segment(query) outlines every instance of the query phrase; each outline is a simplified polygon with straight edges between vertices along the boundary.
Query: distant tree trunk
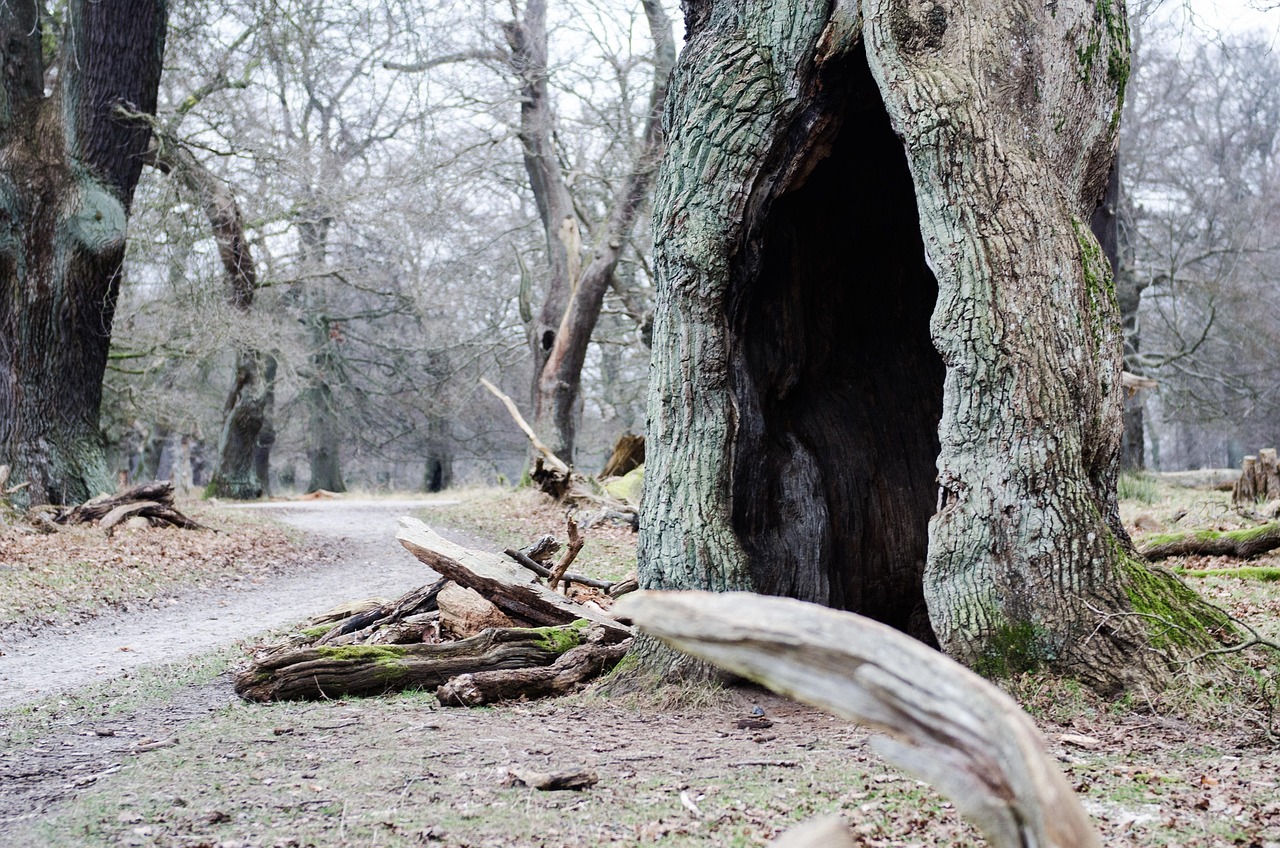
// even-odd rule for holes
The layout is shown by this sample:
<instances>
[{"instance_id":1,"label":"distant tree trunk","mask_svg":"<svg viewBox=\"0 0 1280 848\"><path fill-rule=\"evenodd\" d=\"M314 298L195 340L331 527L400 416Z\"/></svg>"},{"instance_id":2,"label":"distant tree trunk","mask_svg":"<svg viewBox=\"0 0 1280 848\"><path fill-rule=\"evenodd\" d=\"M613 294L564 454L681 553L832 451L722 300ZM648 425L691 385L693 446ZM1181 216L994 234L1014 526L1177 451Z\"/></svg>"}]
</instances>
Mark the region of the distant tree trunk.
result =
<instances>
[{"instance_id":1,"label":"distant tree trunk","mask_svg":"<svg viewBox=\"0 0 1280 848\"><path fill-rule=\"evenodd\" d=\"M58 58L57 96L44 97L46 63L39 7L35 0L12 0L0 5L0 283L0 463L13 466L12 481L31 483L18 497L32 503L76 503L116 485L107 468L99 425L101 394L124 253L126 221L149 138L149 126L123 112L154 114L165 34L165 0L119 0L109 3L72 0L66 5L65 40Z\"/></svg>"},{"instance_id":2,"label":"distant tree trunk","mask_svg":"<svg viewBox=\"0 0 1280 848\"><path fill-rule=\"evenodd\" d=\"M676 52L671 25L659 0L641 0L655 47L653 75L646 126L635 150L630 172L612 201L586 265L582 268L578 218L554 146L554 121L547 86L548 67L545 0L528 0L524 17L505 26L512 68L522 83L520 138L524 149L524 162L546 236L549 260L546 292L539 313L528 329L535 362L534 427L558 456L572 464L581 406L581 377L586 355L607 291L614 283L614 274L637 217L645 204L662 146L661 116Z\"/></svg>"},{"instance_id":3,"label":"distant tree trunk","mask_svg":"<svg viewBox=\"0 0 1280 848\"><path fill-rule=\"evenodd\" d=\"M1122 193L1121 159L1117 156L1110 173L1102 200L1091 216L1090 227L1111 269L1122 330L1124 367L1133 374L1144 375L1138 353L1140 344L1138 318L1141 294L1147 283L1134 274L1132 248L1128 241L1128 217ZM1137 392L1124 398L1120 461L1120 469L1137 470L1144 468L1144 396Z\"/></svg>"},{"instance_id":4,"label":"distant tree trunk","mask_svg":"<svg viewBox=\"0 0 1280 848\"><path fill-rule=\"evenodd\" d=\"M1128 51L1123 7L1062 0L1052 8L984 2L963 7L871 0L861 6L805 0L750 5L716 0L686 5L688 40L672 84L667 147L655 200L658 289L641 537L641 583L650 588L752 589L854 610L933 642L966 664L995 673L1045 665L1105 691L1165 677L1168 628L1134 613L1176 609L1188 643L1211 641L1203 623L1222 626L1174 577L1142 567L1117 516L1115 485L1120 427L1120 335L1109 271L1086 222L1101 198L1112 159Z\"/></svg>"},{"instance_id":5,"label":"distant tree trunk","mask_svg":"<svg viewBox=\"0 0 1280 848\"><path fill-rule=\"evenodd\" d=\"M227 299L231 307L246 315L252 306L257 287L256 268L245 236L242 212L229 187L206 168L174 137L164 137L152 144L149 161L158 169L177 178L201 203L213 234L223 268ZM224 407L223 425L219 436L217 461L207 490L209 495L239 499L253 499L263 495L264 486L258 476L255 458L260 435L270 412L267 403L269 388L266 379L266 363L271 354L238 345L236 352L235 378Z\"/></svg>"},{"instance_id":6,"label":"distant tree trunk","mask_svg":"<svg viewBox=\"0 0 1280 848\"><path fill-rule=\"evenodd\" d=\"M266 497L271 495L270 470L270 459L276 436L274 427L275 385L277 362L274 356L268 356L263 364L262 377L265 388L263 425L259 431L254 450L254 463L256 478L262 489L262 496Z\"/></svg>"},{"instance_id":7,"label":"distant tree trunk","mask_svg":"<svg viewBox=\"0 0 1280 848\"><path fill-rule=\"evenodd\" d=\"M311 270L315 278L305 283L303 299L311 353L303 396L308 414L307 443L310 477L306 491L346 492L341 470L341 443L343 432L334 394L334 387L340 380L340 355L337 349L342 340L341 327L332 321L329 311L328 282L323 273L327 259L328 236L334 221L322 209L311 207L308 218L299 225L303 267Z\"/></svg>"},{"instance_id":8,"label":"distant tree trunk","mask_svg":"<svg viewBox=\"0 0 1280 848\"><path fill-rule=\"evenodd\" d=\"M325 490L335 492L346 492L346 487L341 473L340 450L342 430L331 387L326 377L328 370L327 353L322 351L313 357L313 366L318 371L311 378L305 391L307 408L309 412L308 451L310 477L306 492Z\"/></svg>"}]
</instances>

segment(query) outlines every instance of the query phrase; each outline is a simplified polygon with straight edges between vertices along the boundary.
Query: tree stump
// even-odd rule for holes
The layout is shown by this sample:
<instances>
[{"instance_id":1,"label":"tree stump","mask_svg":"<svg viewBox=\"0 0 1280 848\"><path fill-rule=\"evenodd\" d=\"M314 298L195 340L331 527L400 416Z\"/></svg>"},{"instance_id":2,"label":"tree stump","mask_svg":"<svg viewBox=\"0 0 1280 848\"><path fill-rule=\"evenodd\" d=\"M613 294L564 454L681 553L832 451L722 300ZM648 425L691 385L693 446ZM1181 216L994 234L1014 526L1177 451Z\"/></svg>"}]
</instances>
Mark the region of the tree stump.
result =
<instances>
[{"instance_id":1,"label":"tree stump","mask_svg":"<svg viewBox=\"0 0 1280 848\"><path fill-rule=\"evenodd\" d=\"M1258 456L1245 456L1242 465L1242 472L1232 489L1232 502L1236 505L1251 504L1280 497L1280 467L1277 460L1277 449L1267 448L1259 451Z\"/></svg>"}]
</instances>

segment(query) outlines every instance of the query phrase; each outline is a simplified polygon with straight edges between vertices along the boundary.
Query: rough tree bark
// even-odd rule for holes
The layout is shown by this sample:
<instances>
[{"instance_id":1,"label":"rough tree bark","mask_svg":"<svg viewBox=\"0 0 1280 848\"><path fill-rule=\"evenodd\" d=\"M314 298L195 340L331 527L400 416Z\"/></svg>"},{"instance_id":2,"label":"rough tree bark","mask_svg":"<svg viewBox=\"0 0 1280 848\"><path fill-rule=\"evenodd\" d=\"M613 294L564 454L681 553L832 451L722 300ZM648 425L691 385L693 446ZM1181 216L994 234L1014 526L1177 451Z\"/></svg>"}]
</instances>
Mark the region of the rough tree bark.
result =
<instances>
[{"instance_id":1,"label":"rough tree bark","mask_svg":"<svg viewBox=\"0 0 1280 848\"><path fill-rule=\"evenodd\" d=\"M521 118L519 135L524 151L524 163L547 239L548 261L545 296L535 321L530 313L529 337L535 360L534 429L548 439L552 451L571 465L581 404L581 374L591 336L598 321L606 292L615 282L615 271L637 217L645 203L662 148L662 114L675 57L675 43L670 22L659 0L641 0L654 46L653 78L647 119L628 174L611 203L585 266L581 266L578 217L554 147L554 118L547 88L548 68L545 0L528 0L523 18L506 24L505 31L510 50L509 64L521 83Z\"/></svg>"},{"instance_id":2,"label":"rough tree bark","mask_svg":"<svg viewBox=\"0 0 1280 848\"><path fill-rule=\"evenodd\" d=\"M712 0L686 5L688 41L673 79L667 119L668 145L655 196L658 289L641 538L641 582L647 588L751 589L859 612L932 642L966 664L995 672L1047 665L1105 691L1164 677L1173 641L1209 641L1204 622L1222 627L1173 576L1142 567L1118 519L1115 496L1120 420L1120 335L1109 271L1087 223L1102 194L1114 154L1120 96L1128 66L1124 9L1110 1L1063 0L1051 8L999 3L792 0L775 4ZM1177 635L1138 613L1180 609Z\"/></svg>"},{"instance_id":3,"label":"rough tree bark","mask_svg":"<svg viewBox=\"0 0 1280 848\"><path fill-rule=\"evenodd\" d=\"M107 468L99 425L101 394L124 252L126 221L150 135L149 127L125 113L154 114L165 34L165 0L121 0L109 4L73 0L66 7L65 40L57 57L44 55L40 7L34 0L14 0L0 5L0 307L0 462L13 466L13 480L31 483L19 496L30 503L76 503L115 487ZM45 75L57 63L55 95L45 97Z\"/></svg>"},{"instance_id":4,"label":"rough tree bark","mask_svg":"<svg viewBox=\"0 0 1280 848\"><path fill-rule=\"evenodd\" d=\"M235 380L226 400L216 463L208 489L210 496L251 499L261 497L265 487L257 472L256 456L261 436L271 415L273 394L267 374L274 376L274 362L271 354L239 344L236 350ZM229 305L246 315L252 306L257 289L257 271L244 232L243 214L228 185L211 172L171 134L159 133L153 143L148 159L158 170L172 176L197 197L209 223L221 261Z\"/></svg>"}]
</instances>

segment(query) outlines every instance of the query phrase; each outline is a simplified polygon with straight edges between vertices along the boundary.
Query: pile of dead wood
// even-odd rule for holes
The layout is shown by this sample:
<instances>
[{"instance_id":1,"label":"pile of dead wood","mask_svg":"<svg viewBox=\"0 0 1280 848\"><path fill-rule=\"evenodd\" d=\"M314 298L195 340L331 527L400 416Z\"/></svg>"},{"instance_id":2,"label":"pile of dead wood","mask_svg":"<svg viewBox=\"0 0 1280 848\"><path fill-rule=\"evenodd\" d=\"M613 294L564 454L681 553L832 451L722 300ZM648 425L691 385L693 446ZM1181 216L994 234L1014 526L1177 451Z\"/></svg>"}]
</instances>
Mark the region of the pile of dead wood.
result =
<instances>
[{"instance_id":1,"label":"pile of dead wood","mask_svg":"<svg viewBox=\"0 0 1280 848\"><path fill-rule=\"evenodd\" d=\"M566 505L579 516L583 525L587 527L607 522L629 526L634 530L639 526L640 489L645 458L645 437L626 433L618 439L601 473L593 477L577 471L548 448L522 415L514 401L489 381L481 378L482 385L502 402L512 419L530 441L535 453L530 479L539 490Z\"/></svg>"},{"instance_id":2,"label":"pile of dead wood","mask_svg":"<svg viewBox=\"0 0 1280 848\"><path fill-rule=\"evenodd\" d=\"M93 524L109 532L119 525L134 527L161 527L170 526L186 529L207 529L176 509L173 483L169 481L155 481L135 486L114 494L102 494L74 507L62 509L53 516L53 522L60 525L72 525Z\"/></svg>"},{"instance_id":3,"label":"pile of dead wood","mask_svg":"<svg viewBox=\"0 0 1280 848\"><path fill-rule=\"evenodd\" d=\"M402 518L398 541L442 578L392 601L373 599L342 606L316 619L284 643L258 649L250 666L235 677L235 690L245 700L264 701L329 698L433 687L442 704L474 706L498 701L564 694L616 665L631 645L631 629L616 621L608 610L615 597L635 588L635 580L610 583L567 570L582 546L582 535L570 520L568 548L556 559L562 546L548 536L523 549L497 554L466 548L448 541L414 518Z\"/></svg>"},{"instance_id":4,"label":"pile of dead wood","mask_svg":"<svg viewBox=\"0 0 1280 848\"><path fill-rule=\"evenodd\" d=\"M9 467L0 465L0 505L6 508L12 524L20 521L26 532L53 533L66 526L94 525L106 531L109 536L119 527L141 528L170 526L185 529L207 529L176 508L173 483L169 481L156 481L143 484L112 494L102 494L74 507L37 506L20 515L12 507L11 497L27 485L27 483L5 488L9 475Z\"/></svg>"}]
</instances>

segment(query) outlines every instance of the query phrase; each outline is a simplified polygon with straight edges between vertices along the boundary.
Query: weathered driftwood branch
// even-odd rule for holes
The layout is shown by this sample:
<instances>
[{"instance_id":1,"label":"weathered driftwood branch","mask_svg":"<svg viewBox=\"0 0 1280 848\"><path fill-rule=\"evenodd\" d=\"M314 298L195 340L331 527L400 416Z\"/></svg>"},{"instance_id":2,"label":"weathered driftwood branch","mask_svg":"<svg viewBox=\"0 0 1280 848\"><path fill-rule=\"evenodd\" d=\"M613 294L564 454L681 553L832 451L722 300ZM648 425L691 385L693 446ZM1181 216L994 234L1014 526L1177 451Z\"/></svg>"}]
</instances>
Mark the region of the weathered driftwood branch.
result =
<instances>
[{"instance_id":1,"label":"weathered driftwood branch","mask_svg":"<svg viewBox=\"0 0 1280 848\"><path fill-rule=\"evenodd\" d=\"M1139 551L1147 560L1154 561L1175 556L1196 555L1250 558L1280 547L1280 522L1273 522L1259 527L1230 531L1196 531L1183 533L1150 535L1140 540Z\"/></svg>"},{"instance_id":2,"label":"weathered driftwood branch","mask_svg":"<svg viewBox=\"0 0 1280 848\"><path fill-rule=\"evenodd\" d=\"M561 577L568 584L576 584L602 590L613 598L638 590L638 582L633 578L629 577L619 581L610 581L592 577L577 572L567 571ZM504 553L522 566L545 579L551 577L551 569L531 559L523 551L507 548Z\"/></svg>"},{"instance_id":3,"label":"weathered driftwood branch","mask_svg":"<svg viewBox=\"0 0 1280 848\"><path fill-rule=\"evenodd\" d=\"M543 443L529 424L523 417L514 401L489 381L482 377L479 382L502 402L517 425L527 436L535 449L541 454L544 462L549 468L567 477L570 473L570 467Z\"/></svg>"},{"instance_id":4,"label":"weathered driftwood branch","mask_svg":"<svg viewBox=\"0 0 1280 848\"><path fill-rule=\"evenodd\" d=\"M442 706L477 706L507 700L556 696L568 694L584 683L611 669L624 657L631 645L631 640L615 644L586 644L572 649L561 656L549 667L480 672L452 678L437 689L436 694Z\"/></svg>"},{"instance_id":5,"label":"weathered driftwood branch","mask_svg":"<svg viewBox=\"0 0 1280 848\"><path fill-rule=\"evenodd\" d=\"M385 627L397 623L410 616L419 615L438 610L437 598L448 581L442 578L433 583L413 590L393 601L354 612L350 615L338 620L334 627L317 640L317 645L331 644L345 636L379 627ZM317 624L328 623L329 616L313 620Z\"/></svg>"},{"instance_id":6,"label":"weathered driftwood branch","mask_svg":"<svg viewBox=\"0 0 1280 848\"><path fill-rule=\"evenodd\" d=\"M493 628L466 640L431 644L322 646L286 651L275 651L235 677L235 692L244 699L255 701L304 700L356 695L374 695L392 691L440 686L451 677L483 671L549 665L567 650L582 644L587 628L571 625L540 628Z\"/></svg>"},{"instance_id":7,"label":"weathered driftwood branch","mask_svg":"<svg viewBox=\"0 0 1280 848\"><path fill-rule=\"evenodd\" d=\"M1031 721L1008 695L940 653L891 628L859 616L793 600L744 594L638 592L618 602L616 613L669 644L788 695L887 733L875 743L882 756L937 787L1000 848L1081 848L1099 845L1097 834L1065 779L1044 753L1044 741Z\"/></svg>"},{"instance_id":8,"label":"weathered driftwood branch","mask_svg":"<svg viewBox=\"0 0 1280 848\"><path fill-rule=\"evenodd\" d=\"M467 549L448 541L432 531L421 521L407 517L399 519L402 528L397 537L401 543L422 562L443 576L463 586L477 591L516 621L542 625L564 624L584 618L603 626L609 642L616 642L630 637L632 631L604 613L576 603L538 583L536 576L517 565L504 555Z\"/></svg>"}]
</instances>

